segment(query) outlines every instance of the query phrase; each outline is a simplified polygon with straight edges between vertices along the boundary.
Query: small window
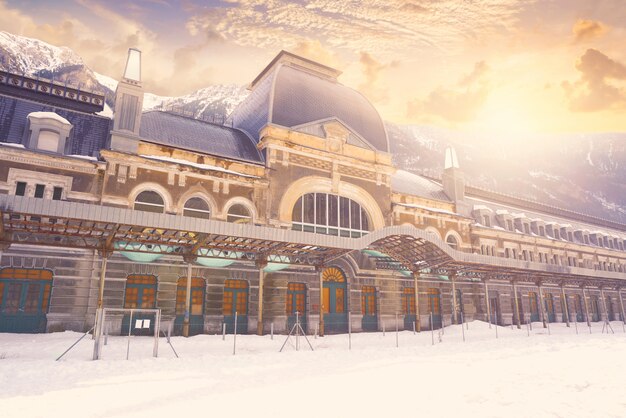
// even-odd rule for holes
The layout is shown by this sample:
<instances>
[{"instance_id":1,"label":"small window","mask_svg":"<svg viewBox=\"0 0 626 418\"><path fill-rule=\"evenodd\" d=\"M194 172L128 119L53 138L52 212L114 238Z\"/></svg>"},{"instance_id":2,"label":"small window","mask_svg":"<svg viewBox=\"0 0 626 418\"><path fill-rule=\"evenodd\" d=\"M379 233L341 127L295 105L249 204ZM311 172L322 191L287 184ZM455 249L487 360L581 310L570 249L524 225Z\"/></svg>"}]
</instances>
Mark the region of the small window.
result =
<instances>
[{"instance_id":1,"label":"small window","mask_svg":"<svg viewBox=\"0 0 626 418\"><path fill-rule=\"evenodd\" d=\"M62 196L63 188L61 187L54 187L53 190L53 195L52 199L55 200L61 200Z\"/></svg>"},{"instance_id":2,"label":"small window","mask_svg":"<svg viewBox=\"0 0 626 418\"><path fill-rule=\"evenodd\" d=\"M198 218L209 219L210 217L210 209L206 201L198 197L194 197L187 200L184 206L183 215L185 216Z\"/></svg>"},{"instance_id":3,"label":"small window","mask_svg":"<svg viewBox=\"0 0 626 418\"><path fill-rule=\"evenodd\" d=\"M458 249L458 242L455 236L451 235L449 235L446 239L446 243L452 248L456 250Z\"/></svg>"},{"instance_id":4,"label":"small window","mask_svg":"<svg viewBox=\"0 0 626 418\"><path fill-rule=\"evenodd\" d=\"M37 149L45 151L54 152L58 152L59 141L60 139L60 134L57 132L45 130L40 131L37 143Z\"/></svg>"},{"instance_id":5,"label":"small window","mask_svg":"<svg viewBox=\"0 0 626 418\"><path fill-rule=\"evenodd\" d=\"M490 224L490 219L488 215L484 215L486 216L483 216L483 222L484 226L488 227L492 226Z\"/></svg>"},{"instance_id":6,"label":"small window","mask_svg":"<svg viewBox=\"0 0 626 418\"><path fill-rule=\"evenodd\" d=\"M541 236L545 236L545 228L542 226L540 226L539 229L539 235Z\"/></svg>"},{"instance_id":7,"label":"small window","mask_svg":"<svg viewBox=\"0 0 626 418\"><path fill-rule=\"evenodd\" d=\"M37 184L35 188L34 198L43 198L44 196L45 189L45 185Z\"/></svg>"},{"instance_id":8,"label":"small window","mask_svg":"<svg viewBox=\"0 0 626 418\"><path fill-rule=\"evenodd\" d=\"M20 196L25 196L26 188L27 183L23 182L17 182L16 185L15 195Z\"/></svg>"},{"instance_id":9,"label":"small window","mask_svg":"<svg viewBox=\"0 0 626 418\"><path fill-rule=\"evenodd\" d=\"M134 209L144 211L158 213L164 213L164 202L161 196L157 193L153 191L143 191L137 196L135 200Z\"/></svg>"},{"instance_id":10,"label":"small window","mask_svg":"<svg viewBox=\"0 0 626 418\"><path fill-rule=\"evenodd\" d=\"M229 208L227 216L227 222L234 223L245 223L243 224L251 223L252 218L250 213L248 209L244 206L240 204L235 204Z\"/></svg>"}]
</instances>

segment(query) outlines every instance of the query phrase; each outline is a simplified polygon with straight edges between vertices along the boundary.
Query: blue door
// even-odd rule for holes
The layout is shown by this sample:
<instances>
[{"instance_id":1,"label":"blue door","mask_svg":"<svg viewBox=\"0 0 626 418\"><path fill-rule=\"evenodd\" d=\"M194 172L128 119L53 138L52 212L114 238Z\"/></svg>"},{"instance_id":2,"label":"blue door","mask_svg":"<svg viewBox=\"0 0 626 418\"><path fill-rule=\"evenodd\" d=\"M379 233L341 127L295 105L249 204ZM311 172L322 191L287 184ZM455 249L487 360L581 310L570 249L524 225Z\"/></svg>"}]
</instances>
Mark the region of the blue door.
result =
<instances>
[{"instance_id":1,"label":"blue door","mask_svg":"<svg viewBox=\"0 0 626 418\"><path fill-rule=\"evenodd\" d=\"M415 304L415 289L411 287L406 287L403 289L402 300L402 305L404 317L404 330L413 330L413 324L416 323ZM417 329L417 323L416 326Z\"/></svg>"},{"instance_id":2,"label":"blue door","mask_svg":"<svg viewBox=\"0 0 626 418\"><path fill-rule=\"evenodd\" d=\"M132 274L127 277L125 293L125 298L124 307L130 309L154 309L156 305L157 281L156 276L152 275ZM133 313L132 318L129 314L125 314L122 320L122 324L121 331L122 335L128 335L130 326L132 335L154 335L155 315L143 313Z\"/></svg>"},{"instance_id":3,"label":"blue door","mask_svg":"<svg viewBox=\"0 0 626 418\"><path fill-rule=\"evenodd\" d=\"M27 269L5 268L0 271L0 332L23 333L38 333L45 332L47 323L46 316L48 310L52 283L52 272L48 270L36 269Z\"/></svg>"},{"instance_id":4,"label":"blue door","mask_svg":"<svg viewBox=\"0 0 626 418\"><path fill-rule=\"evenodd\" d=\"M226 280L225 284L223 302L223 309L224 321L227 333L234 333L235 329L235 318L237 318L237 334L246 334L248 331L248 303L249 289L248 282L243 280Z\"/></svg>"},{"instance_id":5,"label":"blue door","mask_svg":"<svg viewBox=\"0 0 626 418\"><path fill-rule=\"evenodd\" d=\"M574 302L573 304L575 313L576 321L577 322L583 322L584 320L583 306L582 299L580 295L574 295L573 298Z\"/></svg>"},{"instance_id":6,"label":"blue door","mask_svg":"<svg viewBox=\"0 0 626 418\"><path fill-rule=\"evenodd\" d=\"M304 332L307 332L307 323L306 300L306 285L303 283L288 283L286 306L286 311L288 318L288 331L291 331L297 320L298 320Z\"/></svg>"},{"instance_id":7,"label":"blue door","mask_svg":"<svg viewBox=\"0 0 626 418\"><path fill-rule=\"evenodd\" d=\"M378 327L376 296L376 289L372 286L363 286L362 291L362 302L361 300L363 318L362 321L362 329L365 331L377 331Z\"/></svg>"},{"instance_id":8,"label":"blue door","mask_svg":"<svg viewBox=\"0 0 626 418\"><path fill-rule=\"evenodd\" d=\"M204 327L205 287L205 281L201 278L192 278L191 286L189 319L190 321L189 336L201 334L204 332ZM186 288L187 282L186 276L178 280L177 287L176 307L175 330L175 335L182 335L185 315L185 311L186 303L185 299L187 292Z\"/></svg>"},{"instance_id":9,"label":"blue door","mask_svg":"<svg viewBox=\"0 0 626 418\"><path fill-rule=\"evenodd\" d=\"M347 286L345 276L342 271L335 267L331 267L324 270L322 274L323 282L323 305L325 333L340 333L347 332L346 294Z\"/></svg>"},{"instance_id":10,"label":"blue door","mask_svg":"<svg viewBox=\"0 0 626 418\"><path fill-rule=\"evenodd\" d=\"M427 292L428 299L429 313L432 314L432 323L430 324L433 329L441 328L442 324L441 307L441 302L440 293L439 289L433 288L429 288Z\"/></svg>"},{"instance_id":11,"label":"blue door","mask_svg":"<svg viewBox=\"0 0 626 418\"><path fill-rule=\"evenodd\" d=\"M596 322L600 321L599 308L599 300L597 296L591 296L590 299L590 307L591 321Z\"/></svg>"}]
</instances>

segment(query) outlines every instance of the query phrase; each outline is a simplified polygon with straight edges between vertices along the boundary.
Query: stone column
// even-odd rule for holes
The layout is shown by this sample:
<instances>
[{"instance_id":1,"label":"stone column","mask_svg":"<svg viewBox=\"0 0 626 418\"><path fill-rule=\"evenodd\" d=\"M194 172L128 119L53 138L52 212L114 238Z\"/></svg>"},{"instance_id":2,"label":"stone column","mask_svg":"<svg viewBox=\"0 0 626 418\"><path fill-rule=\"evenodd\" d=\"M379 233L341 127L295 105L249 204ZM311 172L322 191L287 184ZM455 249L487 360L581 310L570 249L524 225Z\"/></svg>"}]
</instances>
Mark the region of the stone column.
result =
<instances>
[{"instance_id":1,"label":"stone column","mask_svg":"<svg viewBox=\"0 0 626 418\"><path fill-rule=\"evenodd\" d=\"M264 260L260 260L255 264L259 270L258 310L257 319L257 335L263 335L263 296L265 272L264 269L268 262Z\"/></svg>"},{"instance_id":2,"label":"stone column","mask_svg":"<svg viewBox=\"0 0 626 418\"><path fill-rule=\"evenodd\" d=\"M582 286L583 294L583 300L585 309L586 317L586 321L589 328L591 326L589 316L589 312L587 300L586 289L584 285Z\"/></svg>"},{"instance_id":3,"label":"stone column","mask_svg":"<svg viewBox=\"0 0 626 418\"><path fill-rule=\"evenodd\" d=\"M421 322L419 312L419 293L418 284L419 272L417 271L413 271L414 289L415 305L416 327L416 331L420 332L421 330Z\"/></svg>"},{"instance_id":4,"label":"stone column","mask_svg":"<svg viewBox=\"0 0 626 418\"><path fill-rule=\"evenodd\" d=\"M186 285L185 302L185 309L183 323L183 328L182 332L184 337L188 337L190 328L190 319L191 297L192 269L192 263L190 259L186 259L187 265Z\"/></svg>"},{"instance_id":5,"label":"stone column","mask_svg":"<svg viewBox=\"0 0 626 418\"><path fill-rule=\"evenodd\" d=\"M543 288L540 282L538 283L539 297L539 302L541 310L542 316L543 327L547 329L547 321L550 321L549 320L546 316L545 307L545 303L543 293Z\"/></svg>"},{"instance_id":6,"label":"stone column","mask_svg":"<svg viewBox=\"0 0 626 418\"><path fill-rule=\"evenodd\" d=\"M489 324L490 329L491 327L491 311L490 304L488 286L487 281L485 278L484 283L485 300L487 311L487 320Z\"/></svg>"},{"instance_id":7,"label":"stone column","mask_svg":"<svg viewBox=\"0 0 626 418\"><path fill-rule=\"evenodd\" d=\"M323 273L324 269L323 266L316 266L316 272L318 273L319 285L319 336L324 336L324 312L323 281Z\"/></svg>"},{"instance_id":8,"label":"stone column","mask_svg":"<svg viewBox=\"0 0 626 418\"><path fill-rule=\"evenodd\" d=\"M517 293L517 289L515 280L512 281L513 294L516 312L515 313L517 320L517 328L520 329L521 327L520 309L518 301Z\"/></svg>"},{"instance_id":9,"label":"stone column","mask_svg":"<svg viewBox=\"0 0 626 418\"><path fill-rule=\"evenodd\" d=\"M458 310L456 296L456 286L455 282L456 276L454 273L451 277L452 285L452 292L453 312L453 324L458 324L458 317L457 319L458 314Z\"/></svg>"},{"instance_id":10,"label":"stone column","mask_svg":"<svg viewBox=\"0 0 626 418\"><path fill-rule=\"evenodd\" d=\"M565 293L564 286L562 283L561 288L562 296L563 310L565 314L565 320L568 328L569 326L570 328L570 319L569 308L566 295Z\"/></svg>"}]
</instances>

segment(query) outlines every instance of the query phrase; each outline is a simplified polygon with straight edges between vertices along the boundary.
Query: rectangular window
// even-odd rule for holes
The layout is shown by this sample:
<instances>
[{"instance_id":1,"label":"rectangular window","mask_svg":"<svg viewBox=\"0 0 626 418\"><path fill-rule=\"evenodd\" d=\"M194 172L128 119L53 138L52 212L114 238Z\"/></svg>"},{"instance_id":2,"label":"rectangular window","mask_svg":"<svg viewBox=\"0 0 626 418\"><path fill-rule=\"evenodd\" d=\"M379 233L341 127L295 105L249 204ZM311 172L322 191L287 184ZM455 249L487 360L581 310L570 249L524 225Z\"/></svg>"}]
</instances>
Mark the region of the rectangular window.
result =
<instances>
[{"instance_id":1,"label":"rectangular window","mask_svg":"<svg viewBox=\"0 0 626 418\"><path fill-rule=\"evenodd\" d=\"M348 199L344 197L340 197L340 226L343 228L350 228L350 220L349 222L350 216L349 199Z\"/></svg>"},{"instance_id":2,"label":"rectangular window","mask_svg":"<svg viewBox=\"0 0 626 418\"><path fill-rule=\"evenodd\" d=\"M45 185L37 184L35 188L34 198L42 198L44 197Z\"/></svg>"},{"instance_id":3,"label":"rectangular window","mask_svg":"<svg viewBox=\"0 0 626 418\"><path fill-rule=\"evenodd\" d=\"M23 182L17 182L16 185L15 195L20 196L25 196L26 188L27 183Z\"/></svg>"},{"instance_id":4,"label":"rectangular window","mask_svg":"<svg viewBox=\"0 0 626 418\"><path fill-rule=\"evenodd\" d=\"M304 195L304 201L303 203L304 213L303 215L305 223L313 224L315 220L315 194L312 193Z\"/></svg>"},{"instance_id":5,"label":"rectangular window","mask_svg":"<svg viewBox=\"0 0 626 418\"><path fill-rule=\"evenodd\" d=\"M53 190L53 195L52 199L55 200L61 200L63 189L64 188L58 187L54 187Z\"/></svg>"},{"instance_id":6,"label":"rectangular window","mask_svg":"<svg viewBox=\"0 0 626 418\"><path fill-rule=\"evenodd\" d=\"M315 201L316 209L316 225L326 225L327 223L326 210L327 212L326 201L327 195L323 193L317 193Z\"/></svg>"},{"instance_id":7,"label":"rectangular window","mask_svg":"<svg viewBox=\"0 0 626 418\"><path fill-rule=\"evenodd\" d=\"M328 198L328 224L331 226L338 226L338 197L333 195L329 195Z\"/></svg>"}]
</instances>

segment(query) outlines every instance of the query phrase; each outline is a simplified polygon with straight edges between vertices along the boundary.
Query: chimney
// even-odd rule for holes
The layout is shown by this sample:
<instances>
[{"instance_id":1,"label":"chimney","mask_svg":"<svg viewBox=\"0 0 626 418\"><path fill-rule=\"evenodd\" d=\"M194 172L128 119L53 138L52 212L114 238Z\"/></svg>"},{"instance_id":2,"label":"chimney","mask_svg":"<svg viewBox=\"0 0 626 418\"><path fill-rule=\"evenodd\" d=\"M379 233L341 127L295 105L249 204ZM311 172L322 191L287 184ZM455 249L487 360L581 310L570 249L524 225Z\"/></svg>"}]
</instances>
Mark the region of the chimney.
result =
<instances>
[{"instance_id":1,"label":"chimney","mask_svg":"<svg viewBox=\"0 0 626 418\"><path fill-rule=\"evenodd\" d=\"M445 162L442 182L444 191L449 198L456 203L463 201L465 194L465 182L463 174L459 167L458 159L455 151L453 147L447 147L445 154Z\"/></svg>"},{"instance_id":2,"label":"chimney","mask_svg":"<svg viewBox=\"0 0 626 418\"><path fill-rule=\"evenodd\" d=\"M142 109L144 94L141 81L141 51L131 47L128 51L128 56L122 80L118 84L115 95L115 103L113 119L113 130L111 134L110 149L125 152L137 153L139 138L139 132L142 113Z\"/></svg>"}]
</instances>

